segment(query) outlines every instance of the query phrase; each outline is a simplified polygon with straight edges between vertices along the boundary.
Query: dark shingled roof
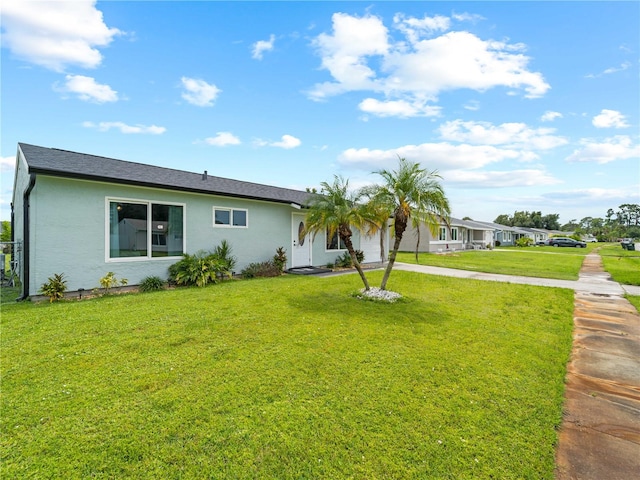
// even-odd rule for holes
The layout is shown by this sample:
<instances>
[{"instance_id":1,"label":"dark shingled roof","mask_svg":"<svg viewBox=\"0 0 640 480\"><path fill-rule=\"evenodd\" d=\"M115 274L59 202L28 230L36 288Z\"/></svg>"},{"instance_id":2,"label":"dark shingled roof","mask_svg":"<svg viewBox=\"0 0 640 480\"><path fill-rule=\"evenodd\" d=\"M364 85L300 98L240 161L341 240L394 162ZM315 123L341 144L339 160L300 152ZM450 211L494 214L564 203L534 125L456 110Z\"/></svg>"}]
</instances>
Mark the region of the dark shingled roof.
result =
<instances>
[{"instance_id":1,"label":"dark shingled roof","mask_svg":"<svg viewBox=\"0 0 640 480\"><path fill-rule=\"evenodd\" d=\"M312 194L306 192L207 175L205 180L203 173L196 173L74 152L19 143L19 147L26 159L29 173L42 174L70 178L75 178L190 192L270 201L304 206L309 200Z\"/></svg>"}]
</instances>

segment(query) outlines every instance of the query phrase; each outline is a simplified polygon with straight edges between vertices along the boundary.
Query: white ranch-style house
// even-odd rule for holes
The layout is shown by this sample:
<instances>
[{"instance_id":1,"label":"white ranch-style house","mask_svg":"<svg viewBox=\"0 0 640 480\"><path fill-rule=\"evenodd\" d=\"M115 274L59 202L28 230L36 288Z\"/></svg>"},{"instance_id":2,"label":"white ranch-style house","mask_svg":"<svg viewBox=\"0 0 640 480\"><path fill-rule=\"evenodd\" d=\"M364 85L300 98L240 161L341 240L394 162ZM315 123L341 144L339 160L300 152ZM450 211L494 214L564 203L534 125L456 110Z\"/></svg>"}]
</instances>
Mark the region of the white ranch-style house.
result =
<instances>
[{"instance_id":1,"label":"white ranch-style house","mask_svg":"<svg viewBox=\"0 0 640 480\"><path fill-rule=\"evenodd\" d=\"M41 286L54 274L64 273L70 291L98 288L100 279L110 272L136 286L149 275L167 279L169 266L178 261L183 254L211 250L224 239L230 244L237 259L238 272L251 263L272 259L278 247L284 247L287 255L287 268L328 265L346 252L336 240L325 235L305 236L305 208L312 195L307 192L223 178L201 173L195 173L63 150L18 143L12 205L12 226L23 298L37 295ZM353 246L364 253L364 263L380 261L380 234L370 237L354 231ZM387 236L383 245L390 245Z\"/></svg>"}]
</instances>

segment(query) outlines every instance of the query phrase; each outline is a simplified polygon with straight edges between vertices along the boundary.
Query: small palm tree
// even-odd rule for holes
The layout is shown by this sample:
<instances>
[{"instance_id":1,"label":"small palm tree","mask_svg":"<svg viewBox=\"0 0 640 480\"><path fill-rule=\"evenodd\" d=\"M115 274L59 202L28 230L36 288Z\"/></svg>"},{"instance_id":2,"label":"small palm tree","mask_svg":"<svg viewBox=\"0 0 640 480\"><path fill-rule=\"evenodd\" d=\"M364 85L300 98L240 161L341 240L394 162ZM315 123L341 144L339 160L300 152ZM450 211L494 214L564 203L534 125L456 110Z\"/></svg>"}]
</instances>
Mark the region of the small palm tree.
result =
<instances>
[{"instance_id":1,"label":"small palm tree","mask_svg":"<svg viewBox=\"0 0 640 480\"><path fill-rule=\"evenodd\" d=\"M420 167L419 163L410 162L403 158L399 158L399 166L397 170L382 170L375 172L381 176L384 181L383 185L374 185L363 189L362 194L369 198L374 204L384 207L393 219L393 228L395 239L392 251L381 284L381 290L385 289L397 255L403 235L410 221L414 227L418 228L424 222L435 235L441 219L448 223L450 212L449 202L439 181L440 177L435 170L430 172Z\"/></svg>"},{"instance_id":2,"label":"small palm tree","mask_svg":"<svg viewBox=\"0 0 640 480\"><path fill-rule=\"evenodd\" d=\"M351 238L353 234L351 227L363 232L376 222L371 213L366 207L358 202L358 198L348 190L348 181L336 175L332 184L321 182L321 194L317 194L312 197L306 219L306 232L316 235L317 233L326 231L328 235L333 236L336 232L345 245L354 265L362 280L366 291L370 288L368 282L356 255Z\"/></svg>"}]
</instances>

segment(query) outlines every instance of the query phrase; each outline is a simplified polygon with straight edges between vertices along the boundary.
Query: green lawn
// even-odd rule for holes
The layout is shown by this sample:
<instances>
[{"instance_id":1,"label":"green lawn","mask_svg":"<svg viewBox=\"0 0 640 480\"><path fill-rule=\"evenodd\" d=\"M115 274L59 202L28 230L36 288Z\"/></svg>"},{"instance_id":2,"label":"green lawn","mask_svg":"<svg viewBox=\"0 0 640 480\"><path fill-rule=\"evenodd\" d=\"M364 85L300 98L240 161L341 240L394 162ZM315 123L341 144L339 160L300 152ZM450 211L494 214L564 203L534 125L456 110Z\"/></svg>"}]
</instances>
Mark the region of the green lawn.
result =
<instances>
[{"instance_id":1,"label":"green lawn","mask_svg":"<svg viewBox=\"0 0 640 480\"><path fill-rule=\"evenodd\" d=\"M273 279L229 282L216 286L58 303L2 305L1 469L3 478L317 478L394 479L412 478L487 479L552 479L557 429L561 421L565 368L571 349L573 291L465 280L395 271L389 285L407 298L393 305L356 300L350 294L361 288L356 275L325 278L290 276ZM381 272L368 272L371 282L380 284Z\"/></svg>"},{"instance_id":2,"label":"green lawn","mask_svg":"<svg viewBox=\"0 0 640 480\"><path fill-rule=\"evenodd\" d=\"M623 249L619 243L604 246L599 250L605 270L611 274L613 280L623 284L632 285L640 285L640 251L630 251Z\"/></svg>"},{"instance_id":3,"label":"green lawn","mask_svg":"<svg viewBox=\"0 0 640 480\"><path fill-rule=\"evenodd\" d=\"M446 254L420 253L418 259L418 264L490 273L570 280L577 280L584 257L591 249L540 247L519 248L512 247L493 250L465 251ZM416 263L415 252L398 252L397 261L408 263Z\"/></svg>"}]
</instances>

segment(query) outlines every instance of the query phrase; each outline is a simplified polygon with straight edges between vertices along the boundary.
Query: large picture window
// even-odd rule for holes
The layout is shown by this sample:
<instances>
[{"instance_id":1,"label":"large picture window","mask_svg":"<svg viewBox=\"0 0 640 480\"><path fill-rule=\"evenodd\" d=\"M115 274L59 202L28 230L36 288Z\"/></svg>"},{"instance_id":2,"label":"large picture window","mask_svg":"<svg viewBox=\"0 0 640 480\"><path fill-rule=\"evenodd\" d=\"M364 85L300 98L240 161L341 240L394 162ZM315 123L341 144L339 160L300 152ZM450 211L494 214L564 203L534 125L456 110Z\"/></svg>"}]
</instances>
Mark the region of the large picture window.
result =
<instances>
[{"instance_id":1,"label":"large picture window","mask_svg":"<svg viewBox=\"0 0 640 480\"><path fill-rule=\"evenodd\" d=\"M247 210L241 209L232 209L228 208L214 207L214 226L219 227L248 227L248 217Z\"/></svg>"},{"instance_id":2,"label":"large picture window","mask_svg":"<svg viewBox=\"0 0 640 480\"><path fill-rule=\"evenodd\" d=\"M108 202L109 208L109 259L140 257L144 258L159 257L174 257L181 256L184 252L184 241L183 237L184 223L184 207L180 205L159 204L147 202L123 201L112 200Z\"/></svg>"}]
</instances>

